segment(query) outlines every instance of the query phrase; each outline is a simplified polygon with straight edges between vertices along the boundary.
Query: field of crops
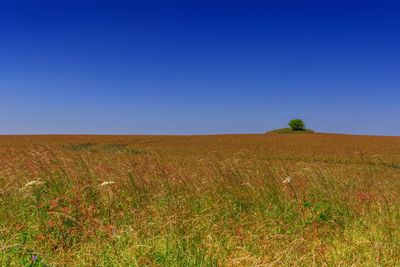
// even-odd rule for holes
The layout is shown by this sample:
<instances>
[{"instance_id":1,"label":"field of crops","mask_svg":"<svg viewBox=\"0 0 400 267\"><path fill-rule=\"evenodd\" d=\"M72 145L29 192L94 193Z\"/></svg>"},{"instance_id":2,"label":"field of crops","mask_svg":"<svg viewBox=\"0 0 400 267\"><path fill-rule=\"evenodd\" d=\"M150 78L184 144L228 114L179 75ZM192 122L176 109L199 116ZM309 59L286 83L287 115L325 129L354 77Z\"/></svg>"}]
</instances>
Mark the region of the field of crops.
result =
<instances>
[{"instance_id":1,"label":"field of crops","mask_svg":"<svg viewBox=\"0 0 400 267\"><path fill-rule=\"evenodd\" d=\"M345 266L396 265L400 260L400 138L319 134L267 134L261 135L175 136L0 136L0 266L249 266L316 265Z\"/></svg>"}]
</instances>

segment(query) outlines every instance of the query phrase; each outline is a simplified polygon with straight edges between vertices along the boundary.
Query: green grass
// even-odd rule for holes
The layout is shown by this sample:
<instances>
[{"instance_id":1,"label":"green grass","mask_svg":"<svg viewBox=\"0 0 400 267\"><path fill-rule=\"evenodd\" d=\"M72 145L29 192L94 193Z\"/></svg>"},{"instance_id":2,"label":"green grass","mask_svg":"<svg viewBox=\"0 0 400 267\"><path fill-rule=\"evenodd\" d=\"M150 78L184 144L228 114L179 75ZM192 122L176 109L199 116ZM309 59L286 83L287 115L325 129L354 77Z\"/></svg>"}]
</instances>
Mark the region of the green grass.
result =
<instances>
[{"instance_id":1,"label":"green grass","mask_svg":"<svg viewBox=\"0 0 400 267\"><path fill-rule=\"evenodd\" d=\"M296 131L290 128L280 128L282 129L277 129L270 131L266 132L266 134L307 134L314 133L314 131L310 129L300 130Z\"/></svg>"}]
</instances>

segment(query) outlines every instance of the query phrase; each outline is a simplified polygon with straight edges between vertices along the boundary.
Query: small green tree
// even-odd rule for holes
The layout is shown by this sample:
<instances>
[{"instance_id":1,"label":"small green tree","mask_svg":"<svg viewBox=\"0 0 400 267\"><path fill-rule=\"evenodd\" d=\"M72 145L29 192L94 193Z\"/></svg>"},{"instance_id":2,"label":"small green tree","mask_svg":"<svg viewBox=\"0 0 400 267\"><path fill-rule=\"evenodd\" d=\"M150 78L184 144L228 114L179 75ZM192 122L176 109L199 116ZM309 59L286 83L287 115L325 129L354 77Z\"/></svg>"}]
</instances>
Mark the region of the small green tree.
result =
<instances>
[{"instance_id":1,"label":"small green tree","mask_svg":"<svg viewBox=\"0 0 400 267\"><path fill-rule=\"evenodd\" d=\"M305 129L305 123L300 119L294 119L290 121L289 124L288 124L293 131L304 131Z\"/></svg>"}]
</instances>

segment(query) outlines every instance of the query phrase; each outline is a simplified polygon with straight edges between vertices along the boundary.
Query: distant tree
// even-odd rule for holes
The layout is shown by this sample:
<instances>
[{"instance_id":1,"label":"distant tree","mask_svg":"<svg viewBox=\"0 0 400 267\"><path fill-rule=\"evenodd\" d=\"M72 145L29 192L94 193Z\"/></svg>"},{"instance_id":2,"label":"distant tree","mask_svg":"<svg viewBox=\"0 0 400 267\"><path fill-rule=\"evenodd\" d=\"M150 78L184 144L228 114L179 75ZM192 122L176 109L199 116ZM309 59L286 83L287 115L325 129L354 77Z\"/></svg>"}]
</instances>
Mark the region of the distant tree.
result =
<instances>
[{"instance_id":1,"label":"distant tree","mask_svg":"<svg viewBox=\"0 0 400 267\"><path fill-rule=\"evenodd\" d=\"M303 131L307 128L305 128L305 123L300 119L294 119L290 121L289 124L288 124L293 131Z\"/></svg>"}]
</instances>

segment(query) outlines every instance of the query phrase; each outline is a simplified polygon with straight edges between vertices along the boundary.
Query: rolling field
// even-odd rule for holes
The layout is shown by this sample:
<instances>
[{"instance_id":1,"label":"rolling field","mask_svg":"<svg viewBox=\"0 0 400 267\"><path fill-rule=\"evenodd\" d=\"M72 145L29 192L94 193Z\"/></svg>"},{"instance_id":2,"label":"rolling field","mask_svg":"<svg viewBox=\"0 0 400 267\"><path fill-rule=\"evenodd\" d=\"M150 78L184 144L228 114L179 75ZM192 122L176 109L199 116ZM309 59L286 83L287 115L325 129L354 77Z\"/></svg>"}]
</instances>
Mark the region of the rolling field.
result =
<instances>
[{"instance_id":1,"label":"rolling field","mask_svg":"<svg viewBox=\"0 0 400 267\"><path fill-rule=\"evenodd\" d=\"M313 266L350 266L395 266L400 260L400 138L320 134L268 134L264 135L176 136L0 136L0 266Z\"/></svg>"}]
</instances>

